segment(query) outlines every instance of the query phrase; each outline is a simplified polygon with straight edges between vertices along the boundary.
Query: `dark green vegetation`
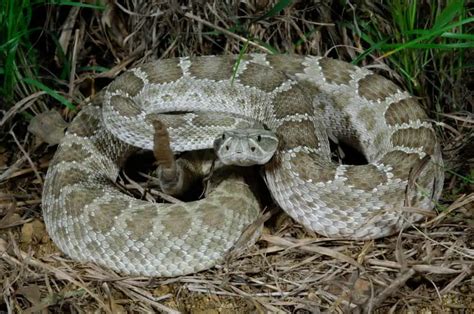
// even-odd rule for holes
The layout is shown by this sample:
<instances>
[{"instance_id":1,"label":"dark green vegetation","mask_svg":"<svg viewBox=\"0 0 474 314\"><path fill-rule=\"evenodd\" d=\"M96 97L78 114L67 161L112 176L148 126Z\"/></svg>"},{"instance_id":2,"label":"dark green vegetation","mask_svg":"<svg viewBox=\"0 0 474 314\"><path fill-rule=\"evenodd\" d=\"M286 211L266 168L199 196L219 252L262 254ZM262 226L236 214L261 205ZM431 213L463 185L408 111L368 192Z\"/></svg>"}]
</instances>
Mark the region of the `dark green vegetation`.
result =
<instances>
[{"instance_id":1,"label":"dark green vegetation","mask_svg":"<svg viewBox=\"0 0 474 314\"><path fill-rule=\"evenodd\" d=\"M58 91L54 90L70 75L70 61L65 56L58 41L58 33L53 32L56 26L52 25L51 29L45 28L51 20L43 20L53 11L55 6L73 6L100 10L102 6L93 5L71 1L53 1L5 0L0 2L0 94L8 108L15 102L40 90L45 92L56 100L69 107L72 103ZM50 72L43 61L44 55L41 50L45 47L44 42L49 41L57 51L58 63L62 64L62 69L57 73ZM54 60L46 60L50 63Z\"/></svg>"}]
</instances>

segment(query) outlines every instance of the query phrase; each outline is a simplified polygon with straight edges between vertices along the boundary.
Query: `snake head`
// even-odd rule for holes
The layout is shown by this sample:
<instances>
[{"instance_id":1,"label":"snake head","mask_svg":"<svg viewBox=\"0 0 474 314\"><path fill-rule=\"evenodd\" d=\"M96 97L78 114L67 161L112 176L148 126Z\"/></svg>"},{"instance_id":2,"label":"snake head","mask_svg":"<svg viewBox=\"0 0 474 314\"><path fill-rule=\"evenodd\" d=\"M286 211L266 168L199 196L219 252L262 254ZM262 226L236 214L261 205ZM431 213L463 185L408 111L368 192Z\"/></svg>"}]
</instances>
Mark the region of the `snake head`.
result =
<instances>
[{"instance_id":1,"label":"snake head","mask_svg":"<svg viewBox=\"0 0 474 314\"><path fill-rule=\"evenodd\" d=\"M271 159L278 147L278 138L274 132L263 129L236 129L223 132L222 135L215 139L214 144L214 149L218 157L224 165L229 165L244 166L261 165L265 164Z\"/></svg>"}]
</instances>

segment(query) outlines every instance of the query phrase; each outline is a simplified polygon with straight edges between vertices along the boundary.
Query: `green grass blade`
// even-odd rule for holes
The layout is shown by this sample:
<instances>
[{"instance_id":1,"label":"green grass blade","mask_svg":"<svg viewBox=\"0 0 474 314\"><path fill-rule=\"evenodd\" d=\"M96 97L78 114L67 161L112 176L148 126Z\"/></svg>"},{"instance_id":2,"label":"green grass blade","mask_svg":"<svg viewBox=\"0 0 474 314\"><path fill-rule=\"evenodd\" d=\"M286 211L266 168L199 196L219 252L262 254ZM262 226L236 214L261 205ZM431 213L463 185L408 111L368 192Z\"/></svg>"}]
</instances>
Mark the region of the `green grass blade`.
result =
<instances>
[{"instance_id":1,"label":"green grass blade","mask_svg":"<svg viewBox=\"0 0 474 314\"><path fill-rule=\"evenodd\" d=\"M254 22L255 22L271 17L275 16L281 12L283 10L292 4L293 0L279 0L272 8L263 15L262 16L255 19Z\"/></svg>"},{"instance_id":2,"label":"green grass blade","mask_svg":"<svg viewBox=\"0 0 474 314\"><path fill-rule=\"evenodd\" d=\"M105 6L100 4L92 4L80 2L72 1L52 0L48 2L53 5L72 6L83 8L87 8L99 10L105 10Z\"/></svg>"},{"instance_id":3,"label":"green grass blade","mask_svg":"<svg viewBox=\"0 0 474 314\"><path fill-rule=\"evenodd\" d=\"M90 71L98 73L102 73L106 72L110 70L110 68L99 66L82 66L84 67L79 67L77 70L77 72L88 72Z\"/></svg>"},{"instance_id":4,"label":"green grass blade","mask_svg":"<svg viewBox=\"0 0 474 314\"><path fill-rule=\"evenodd\" d=\"M25 78L22 80L26 83L34 86L41 90L45 91L46 93L64 105L71 110L76 110L76 108L71 102L54 90L50 88L44 84L32 78Z\"/></svg>"},{"instance_id":5,"label":"green grass blade","mask_svg":"<svg viewBox=\"0 0 474 314\"><path fill-rule=\"evenodd\" d=\"M458 21L443 27L425 35L423 35L408 42L400 45L396 48L384 54L382 57L383 58L395 53L403 49L406 49L411 47L419 43L424 40L434 39L436 36L440 36L443 33L454 28L470 23L474 23L474 17L472 17L459 21Z\"/></svg>"},{"instance_id":6,"label":"green grass blade","mask_svg":"<svg viewBox=\"0 0 474 314\"><path fill-rule=\"evenodd\" d=\"M442 10L442 11L437 17L433 26L433 29L437 29L441 28L445 26L449 23L454 20L454 18L460 14L463 10L463 2L465 1L453 1L452 3L448 4L448 6Z\"/></svg>"}]
</instances>

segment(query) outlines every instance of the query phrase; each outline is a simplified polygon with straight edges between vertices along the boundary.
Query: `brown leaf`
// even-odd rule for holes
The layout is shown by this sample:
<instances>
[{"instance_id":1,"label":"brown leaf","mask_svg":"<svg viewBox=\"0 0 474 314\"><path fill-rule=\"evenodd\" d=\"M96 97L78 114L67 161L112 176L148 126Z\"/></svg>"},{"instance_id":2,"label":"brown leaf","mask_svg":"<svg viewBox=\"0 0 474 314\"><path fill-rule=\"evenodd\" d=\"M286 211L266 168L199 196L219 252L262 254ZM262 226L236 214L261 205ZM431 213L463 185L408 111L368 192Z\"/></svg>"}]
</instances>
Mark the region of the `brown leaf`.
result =
<instances>
[{"instance_id":1,"label":"brown leaf","mask_svg":"<svg viewBox=\"0 0 474 314\"><path fill-rule=\"evenodd\" d=\"M51 110L40 114L34 117L30 122L28 127L28 131L32 133L36 136L41 140L51 145L58 144L64 135L64 130L69 124L63 120L61 116L56 110Z\"/></svg>"}]
</instances>

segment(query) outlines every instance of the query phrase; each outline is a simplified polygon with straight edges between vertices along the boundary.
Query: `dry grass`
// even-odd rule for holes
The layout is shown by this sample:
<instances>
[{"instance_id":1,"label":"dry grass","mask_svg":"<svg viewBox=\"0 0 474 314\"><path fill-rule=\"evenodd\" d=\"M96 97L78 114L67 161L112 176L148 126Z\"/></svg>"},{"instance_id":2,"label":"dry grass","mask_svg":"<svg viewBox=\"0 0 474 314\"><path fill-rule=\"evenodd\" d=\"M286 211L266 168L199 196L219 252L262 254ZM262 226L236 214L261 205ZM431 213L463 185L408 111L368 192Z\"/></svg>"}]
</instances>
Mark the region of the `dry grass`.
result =
<instances>
[{"instance_id":1,"label":"dry grass","mask_svg":"<svg viewBox=\"0 0 474 314\"><path fill-rule=\"evenodd\" d=\"M450 102L445 105L434 100L425 102L432 117L436 117L447 163L445 189L436 215L398 235L375 241L356 242L329 239L307 232L283 214L277 213L269 220L259 241L242 255L230 258L225 264L205 272L171 279L123 277L94 265L74 263L59 252L45 232L40 205L43 178L54 149L36 142L26 131L19 113L36 113L42 109L37 103L48 100L42 92L26 95L3 116L0 126L5 132L0 141L0 280L3 292L0 301L0 312L155 312L299 312L403 312L468 313L473 311L474 283L472 278L474 255L472 156L473 96L469 94L470 75L461 73L457 80L436 83L427 75L423 81L429 81L426 96L434 85ZM361 51L362 44L357 35L340 21L365 12L363 6L355 11L339 6L337 1L325 1L308 4L301 1L272 16L257 21L253 18L267 13L275 2L263 0L226 4L220 1L172 1L159 4L138 0L129 0L101 12L68 7L52 8L44 27L61 33L59 43L66 52L71 71L65 81L56 81L63 96L76 104L102 87L125 68L149 60L176 56L239 53L244 46L250 51L274 51L321 55L350 60ZM61 66L54 61L55 49L44 47L52 73ZM366 62L385 69L384 59L374 58ZM65 118L73 115L69 109L59 108ZM393 73L388 73L402 84L400 78ZM111 67L105 70L98 65Z\"/></svg>"}]
</instances>

